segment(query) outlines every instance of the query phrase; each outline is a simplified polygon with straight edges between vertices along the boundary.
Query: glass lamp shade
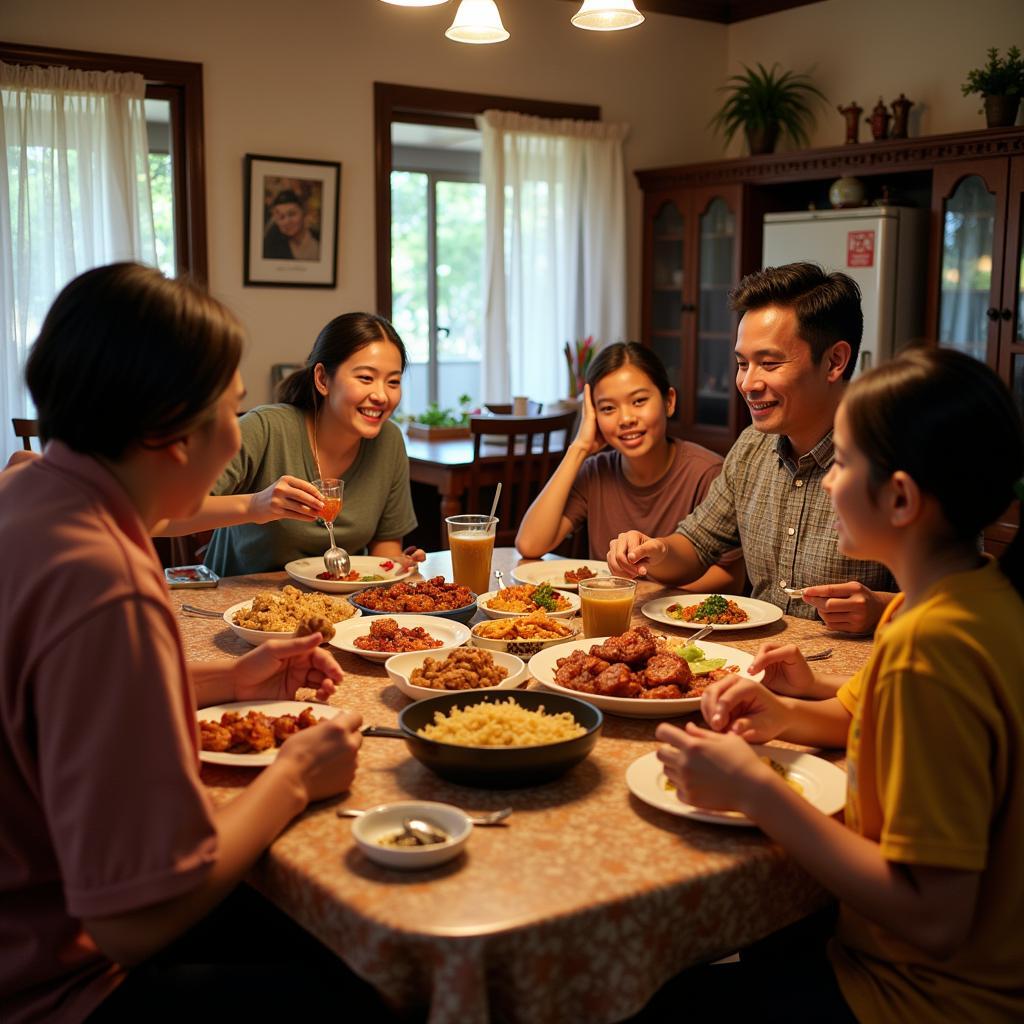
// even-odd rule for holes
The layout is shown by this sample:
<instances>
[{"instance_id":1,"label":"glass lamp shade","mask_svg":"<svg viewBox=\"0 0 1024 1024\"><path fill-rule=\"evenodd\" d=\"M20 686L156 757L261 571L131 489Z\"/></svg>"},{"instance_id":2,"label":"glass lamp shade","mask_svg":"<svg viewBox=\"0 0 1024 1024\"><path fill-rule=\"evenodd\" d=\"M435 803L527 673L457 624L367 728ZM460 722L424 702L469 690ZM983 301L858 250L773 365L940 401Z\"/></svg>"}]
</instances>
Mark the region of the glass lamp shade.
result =
<instances>
[{"instance_id":1,"label":"glass lamp shade","mask_svg":"<svg viewBox=\"0 0 1024 1024\"><path fill-rule=\"evenodd\" d=\"M509 34L503 26L499 12L493 0L461 0L460 4L452 24L445 33L446 37L455 41L474 44L484 44L501 42L509 38Z\"/></svg>"},{"instance_id":2,"label":"glass lamp shade","mask_svg":"<svg viewBox=\"0 0 1024 1024\"><path fill-rule=\"evenodd\" d=\"M437 6L447 2L447 0L381 0L383 2L398 6L413 7L420 7Z\"/></svg>"},{"instance_id":3,"label":"glass lamp shade","mask_svg":"<svg viewBox=\"0 0 1024 1024\"><path fill-rule=\"evenodd\" d=\"M578 28L597 31L613 31L626 29L638 26L646 19L635 7L633 0L584 0L579 10L571 19L571 23Z\"/></svg>"}]
</instances>

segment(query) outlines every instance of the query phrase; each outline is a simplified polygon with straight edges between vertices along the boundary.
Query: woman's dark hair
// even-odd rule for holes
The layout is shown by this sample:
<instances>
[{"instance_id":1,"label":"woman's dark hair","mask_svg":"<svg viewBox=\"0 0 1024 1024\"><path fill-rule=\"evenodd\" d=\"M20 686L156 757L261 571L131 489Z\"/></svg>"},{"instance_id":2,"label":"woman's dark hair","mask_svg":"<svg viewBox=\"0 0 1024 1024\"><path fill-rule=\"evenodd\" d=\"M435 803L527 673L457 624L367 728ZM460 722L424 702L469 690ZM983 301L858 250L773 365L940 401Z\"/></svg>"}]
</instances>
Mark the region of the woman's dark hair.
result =
<instances>
[{"instance_id":1,"label":"woman's dark hair","mask_svg":"<svg viewBox=\"0 0 1024 1024\"><path fill-rule=\"evenodd\" d=\"M871 464L871 485L877 489L898 469L907 473L923 491L937 498L957 540L969 540L997 518L1014 498L1014 487L1024 473L1024 426L1009 390L992 369L961 352L941 349L912 349L866 373L851 385L843 405L855 444ZM1001 560L1002 569L1024 597L1024 531L1022 527Z\"/></svg>"},{"instance_id":2,"label":"woman's dark hair","mask_svg":"<svg viewBox=\"0 0 1024 1024\"><path fill-rule=\"evenodd\" d=\"M286 377L279 385L277 391L278 401L306 410L313 410L320 401L314 383L315 365L323 363L328 377L332 376L337 367L362 348L379 341L389 341L396 346L400 354L402 372L407 366L407 353L402 340L389 321L375 314L356 312L341 315L332 320L321 330L303 367Z\"/></svg>"},{"instance_id":3,"label":"woman's dark hair","mask_svg":"<svg viewBox=\"0 0 1024 1024\"><path fill-rule=\"evenodd\" d=\"M78 452L117 459L134 443L163 442L185 434L200 422L231 381L240 361L244 335L240 321L216 300L184 280L170 280L156 270L133 263L118 263L87 271L69 283L53 302L26 363L26 380L36 406L41 439L59 440Z\"/></svg>"},{"instance_id":4,"label":"woman's dark hair","mask_svg":"<svg viewBox=\"0 0 1024 1024\"><path fill-rule=\"evenodd\" d=\"M850 345L851 355L844 372L844 380L850 380L856 365L863 332L863 317L859 287L853 279L839 271L827 275L820 266L807 262L798 262L776 267L771 267L746 275L729 294L731 309L742 314L771 305L776 305L792 309L797 319L799 337L809 343L814 363L819 364L825 352L838 341L844 340Z\"/></svg>"},{"instance_id":5,"label":"woman's dark hair","mask_svg":"<svg viewBox=\"0 0 1024 1024\"><path fill-rule=\"evenodd\" d=\"M297 193L289 189L285 189L278 193L274 197L269 205L272 210L275 206L292 203L304 209L304 202Z\"/></svg>"},{"instance_id":6,"label":"woman's dark hair","mask_svg":"<svg viewBox=\"0 0 1024 1024\"><path fill-rule=\"evenodd\" d=\"M639 343L630 341L613 343L600 350L591 363L586 374L586 382L593 391L597 383L606 376L626 365L634 365L651 379L663 397L667 399L671 385L664 365L652 349Z\"/></svg>"}]
</instances>

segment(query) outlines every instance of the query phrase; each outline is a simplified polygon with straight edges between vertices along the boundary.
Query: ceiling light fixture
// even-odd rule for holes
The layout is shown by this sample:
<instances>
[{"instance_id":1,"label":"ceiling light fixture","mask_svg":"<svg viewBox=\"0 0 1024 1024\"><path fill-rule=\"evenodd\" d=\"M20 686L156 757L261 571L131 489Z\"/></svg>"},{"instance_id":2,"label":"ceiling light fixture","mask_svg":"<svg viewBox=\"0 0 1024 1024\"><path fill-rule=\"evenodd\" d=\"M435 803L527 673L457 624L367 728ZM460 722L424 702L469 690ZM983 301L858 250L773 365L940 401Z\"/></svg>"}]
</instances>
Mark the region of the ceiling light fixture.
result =
<instances>
[{"instance_id":1,"label":"ceiling light fixture","mask_svg":"<svg viewBox=\"0 0 1024 1024\"><path fill-rule=\"evenodd\" d=\"M636 8L632 0L583 0L580 10L571 19L571 23L578 28L596 31L613 31L633 28L644 22L644 16Z\"/></svg>"},{"instance_id":2,"label":"ceiling light fixture","mask_svg":"<svg viewBox=\"0 0 1024 1024\"><path fill-rule=\"evenodd\" d=\"M509 38L509 34L503 26L500 15L494 0L461 0L460 4L452 24L445 33L446 37L458 42L474 44L485 44L501 42Z\"/></svg>"}]
</instances>

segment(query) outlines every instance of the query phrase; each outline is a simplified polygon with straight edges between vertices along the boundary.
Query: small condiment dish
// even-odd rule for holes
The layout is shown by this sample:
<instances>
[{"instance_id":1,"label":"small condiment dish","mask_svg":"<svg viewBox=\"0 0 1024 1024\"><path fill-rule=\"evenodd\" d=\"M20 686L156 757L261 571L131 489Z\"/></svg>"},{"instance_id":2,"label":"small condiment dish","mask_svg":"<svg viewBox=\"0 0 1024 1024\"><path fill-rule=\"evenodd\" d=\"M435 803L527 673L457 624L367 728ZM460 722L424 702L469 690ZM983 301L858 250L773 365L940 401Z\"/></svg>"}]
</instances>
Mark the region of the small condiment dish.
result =
<instances>
[{"instance_id":1,"label":"small condiment dish","mask_svg":"<svg viewBox=\"0 0 1024 1024\"><path fill-rule=\"evenodd\" d=\"M428 687L413 683L411 677L414 670L422 666L427 657L432 657L436 661L444 661L450 652L450 650L410 652L390 656L385 662L385 667L391 680L405 695L413 700L421 700L453 691ZM495 664L507 670L507 675L497 687L480 687L462 692L472 693L484 690L507 689L515 689L528 678L528 670L523 660L511 654L496 651L490 653Z\"/></svg>"},{"instance_id":2,"label":"small condiment dish","mask_svg":"<svg viewBox=\"0 0 1024 1024\"><path fill-rule=\"evenodd\" d=\"M468 816L459 808L444 803L428 801L404 801L385 804L369 809L352 822L352 834L359 847L369 859L384 866L401 870L414 870L434 867L456 858L466 844L473 828ZM382 845L380 840L403 833L403 821L416 818L449 837L443 842L429 845L405 847Z\"/></svg>"}]
</instances>

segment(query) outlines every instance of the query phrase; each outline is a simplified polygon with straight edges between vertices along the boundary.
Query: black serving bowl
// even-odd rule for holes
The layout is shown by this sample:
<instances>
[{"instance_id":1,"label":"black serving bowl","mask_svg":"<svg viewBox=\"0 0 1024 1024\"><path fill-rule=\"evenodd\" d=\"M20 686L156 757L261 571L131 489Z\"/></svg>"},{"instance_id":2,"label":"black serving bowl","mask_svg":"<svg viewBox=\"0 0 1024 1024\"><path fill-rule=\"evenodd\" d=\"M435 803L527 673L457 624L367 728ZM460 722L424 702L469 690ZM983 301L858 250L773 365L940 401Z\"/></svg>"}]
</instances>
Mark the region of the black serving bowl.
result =
<instances>
[{"instance_id":1,"label":"black serving bowl","mask_svg":"<svg viewBox=\"0 0 1024 1024\"><path fill-rule=\"evenodd\" d=\"M365 736L381 736L404 739L412 756L444 779L467 786L511 788L538 784L555 779L586 758L596 743L603 724L603 714L599 709L578 698L548 692L507 690L480 692L462 691L425 699L408 706L399 714L399 729L369 726L362 731ZM535 710L541 706L550 714L569 712L586 731L583 735L567 740L547 744L519 747L468 747L432 740L418 734L419 729L433 722L435 712L448 713L453 706L462 708L481 703L498 703L510 700L529 710Z\"/></svg>"}]
</instances>

